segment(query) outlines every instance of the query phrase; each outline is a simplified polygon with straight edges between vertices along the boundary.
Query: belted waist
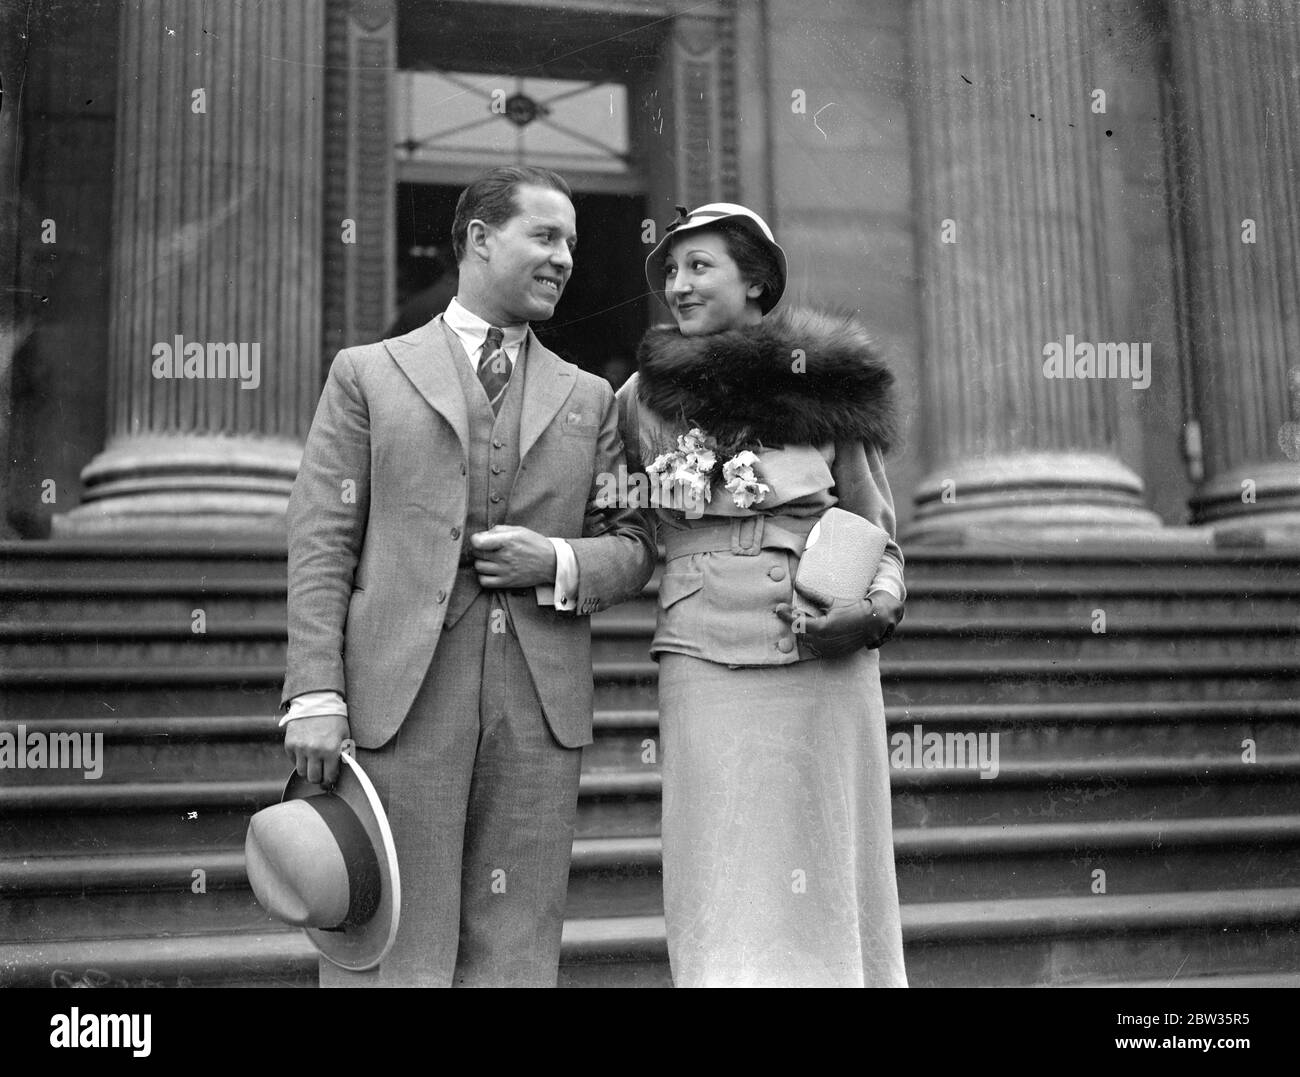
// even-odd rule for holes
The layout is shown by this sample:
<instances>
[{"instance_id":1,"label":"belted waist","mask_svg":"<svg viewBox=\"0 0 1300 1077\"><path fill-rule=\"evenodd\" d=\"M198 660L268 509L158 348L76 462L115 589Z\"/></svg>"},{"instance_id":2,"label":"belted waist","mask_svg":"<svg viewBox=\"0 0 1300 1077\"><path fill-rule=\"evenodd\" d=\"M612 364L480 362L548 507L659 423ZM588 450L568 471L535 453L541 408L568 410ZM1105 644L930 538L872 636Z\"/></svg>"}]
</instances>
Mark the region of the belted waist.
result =
<instances>
[{"instance_id":1,"label":"belted waist","mask_svg":"<svg viewBox=\"0 0 1300 1077\"><path fill-rule=\"evenodd\" d=\"M664 535L667 560L704 552L729 552L742 556L755 556L763 549L781 549L801 555L805 548L808 535L819 519L815 516L804 517L756 515L721 520L717 523L670 531Z\"/></svg>"}]
</instances>

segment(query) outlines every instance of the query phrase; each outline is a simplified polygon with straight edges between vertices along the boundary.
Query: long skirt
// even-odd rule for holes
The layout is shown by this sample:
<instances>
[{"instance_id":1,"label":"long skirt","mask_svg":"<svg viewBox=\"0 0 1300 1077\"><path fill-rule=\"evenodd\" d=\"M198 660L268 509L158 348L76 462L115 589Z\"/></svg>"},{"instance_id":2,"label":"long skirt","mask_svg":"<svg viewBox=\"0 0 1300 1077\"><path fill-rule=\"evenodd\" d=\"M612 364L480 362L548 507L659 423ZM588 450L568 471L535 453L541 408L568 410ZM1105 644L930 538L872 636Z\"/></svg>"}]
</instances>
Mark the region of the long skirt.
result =
<instances>
[{"instance_id":1,"label":"long skirt","mask_svg":"<svg viewBox=\"0 0 1300 1077\"><path fill-rule=\"evenodd\" d=\"M659 688L663 782L663 853L665 910L671 970L675 986L906 986L892 837L886 728L876 652L863 650L846 658L767 667L734 668L671 652L660 655Z\"/></svg>"}]
</instances>

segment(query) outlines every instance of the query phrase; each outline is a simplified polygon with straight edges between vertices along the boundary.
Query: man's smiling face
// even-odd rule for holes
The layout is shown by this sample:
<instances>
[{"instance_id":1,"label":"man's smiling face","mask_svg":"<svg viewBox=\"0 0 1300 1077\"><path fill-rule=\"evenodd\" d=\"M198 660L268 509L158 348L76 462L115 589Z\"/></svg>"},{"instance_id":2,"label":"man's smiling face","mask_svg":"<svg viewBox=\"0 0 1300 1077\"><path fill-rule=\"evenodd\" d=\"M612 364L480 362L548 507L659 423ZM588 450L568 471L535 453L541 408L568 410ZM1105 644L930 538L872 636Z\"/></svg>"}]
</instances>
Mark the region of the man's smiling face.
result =
<instances>
[{"instance_id":1,"label":"man's smiling face","mask_svg":"<svg viewBox=\"0 0 1300 1077\"><path fill-rule=\"evenodd\" d=\"M490 228L487 240L487 281L493 303L507 324L547 320L551 317L572 271L577 236L575 211L571 202L562 193L548 187L522 184L515 189L516 213L503 224Z\"/></svg>"}]
</instances>

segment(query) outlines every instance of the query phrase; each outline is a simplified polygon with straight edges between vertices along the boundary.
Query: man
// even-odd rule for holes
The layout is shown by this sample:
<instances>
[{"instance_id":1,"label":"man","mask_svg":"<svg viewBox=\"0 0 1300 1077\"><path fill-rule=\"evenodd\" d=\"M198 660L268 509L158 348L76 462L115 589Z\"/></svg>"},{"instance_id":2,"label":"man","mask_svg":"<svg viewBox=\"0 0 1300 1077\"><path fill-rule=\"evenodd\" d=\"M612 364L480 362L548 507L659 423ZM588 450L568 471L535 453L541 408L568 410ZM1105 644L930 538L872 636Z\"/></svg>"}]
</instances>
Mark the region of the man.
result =
<instances>
[{"instance_id":1,"label":"man","mask_svg":"<svg viewBox=\"0 0 1300 1077\"><path fill-rule=\"evenodd\" d=\"M589 614L638 594L653 570L655 550L643 515L626 507L596 507L599 475L618 474L624 459L610 384L559 359L539 343L527 323L551 317L572 270L577 228L568 186L550 170L522 167L493 169L461 193L452 229L460 289L445 313L405 336L339 352L323 392L290 501L286 751L311 781L334 780L341 743L349 734L388 811L403 880L397 942L376 971L357 975L322 960L322 985L555 985L583 746L593 740Z\"/></svg>"}]
</instances>

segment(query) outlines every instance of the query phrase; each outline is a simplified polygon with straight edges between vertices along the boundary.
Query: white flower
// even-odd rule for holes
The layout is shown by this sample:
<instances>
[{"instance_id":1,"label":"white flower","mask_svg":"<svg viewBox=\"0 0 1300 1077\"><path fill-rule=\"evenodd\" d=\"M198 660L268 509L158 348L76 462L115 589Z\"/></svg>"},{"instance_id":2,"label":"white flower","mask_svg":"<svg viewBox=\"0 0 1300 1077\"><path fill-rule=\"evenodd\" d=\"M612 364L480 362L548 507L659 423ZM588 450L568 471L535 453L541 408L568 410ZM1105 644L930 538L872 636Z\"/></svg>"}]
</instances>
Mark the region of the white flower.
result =
<instances>
[{"instance_id":1,"label":"white flower","mask_svg":"<svg viewBox=\"0 0 1300 1077\"><path fill-rule=\"evenodd\" d=\"M660 454L646 469L647 473L661 479L663 474L675 465L675 453Z\"/></svg>"},{"instance_id":2,"label":"white flower","mask_svg":"<svg viewBox=\"0 0 1300 1077\"><path fill-rule=\"evenodd\" d=\"M689 454L713 449L715 444L712 438L707 435L698 427L693 427L688 431L678 437L678 444L681 451Z\"/></svg>"},{"instance_id":3,"label":"white flower","mask_svg":"<svg viewBox=\"0 0 1300 1077\"><path fill-rule=\"evenodd\" d=\"M762 503L770 489L770 487L751 478L737 476L726 482L726 488L732 495L734 503L741 508L748 508L752 505Z\"/></svg>"},{"instance_id":4,"label":"white flower","mask_svg":"<svg viewBox=\"0 0 1300 1077\"><path fill-rule=\"evenodd\" d=\"M688 465L702 472L712 471L716 463L716 455L712 450L702 449L686 453L686 460Z\"/></svg>"}]
</instances>

